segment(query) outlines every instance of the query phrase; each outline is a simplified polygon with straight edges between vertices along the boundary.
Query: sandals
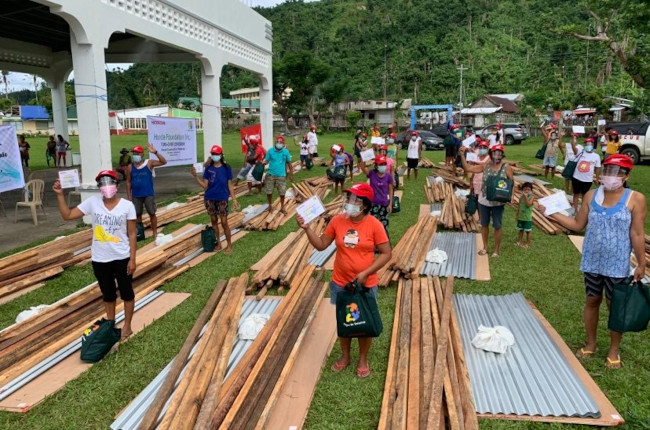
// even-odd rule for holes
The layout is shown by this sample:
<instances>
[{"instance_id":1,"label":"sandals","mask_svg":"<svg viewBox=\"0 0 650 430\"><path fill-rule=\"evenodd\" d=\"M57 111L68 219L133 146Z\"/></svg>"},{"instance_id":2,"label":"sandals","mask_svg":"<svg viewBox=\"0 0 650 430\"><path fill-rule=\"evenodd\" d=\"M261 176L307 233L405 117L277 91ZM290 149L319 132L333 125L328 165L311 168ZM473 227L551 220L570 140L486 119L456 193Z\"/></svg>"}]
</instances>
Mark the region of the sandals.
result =
<instances>
[{"instance_id":1,"label":"sandals","mask_svg":"<svg viewBox=\"0 0 650 430\"><path fill-rule=\"evenodd\" d=\"M619 369L622 367L622 363L619 355L618 357L617 355L617 359L613 360L611 358L607 357L605 365L608 369Z\"/></svg>"},{"instance_id":2,"label":"sandals","mask_svg":"<svg viewBox=\"0 0 650 430\"><path fill-rule=\"evenodd\" d=\"M597 349L591 350L587 350L583 347L578 350L575 355L579 358L583 359L587 359L592 357L596 353Z\"/></svg>"},{"instance_id":3,"label":"sandals","mask_svg":"<svg viewBox=\"0 0 650 430\"><path fill-rule=\"evenodd\" d=\"M337 361L331 366L331 370L336 373L339 373L346 369L350 364L350 362L344 363L346 362Z\"/></svg>"},{"instance_id":4,"label":"sandals","mask_svg":"<svg viewBox=\"0 0 650 430\"><path fill-rule=\"evenodd\" d=\"M480 249L482 250L478 251L478 255L479 255L483 256L487 254L487 249Z\"/></svg>"},{"instance_id":5,"label":"sandals","mask_svg":"<svg viewBox=\"0 0 650 430\"><path fill-rule=\"evenodd\" d=\"M356 370L356 377L360 379L364 379L370 376L371 372L369 367L363 368L359 368L359 366Z\"/></svg>"}]
</instances>

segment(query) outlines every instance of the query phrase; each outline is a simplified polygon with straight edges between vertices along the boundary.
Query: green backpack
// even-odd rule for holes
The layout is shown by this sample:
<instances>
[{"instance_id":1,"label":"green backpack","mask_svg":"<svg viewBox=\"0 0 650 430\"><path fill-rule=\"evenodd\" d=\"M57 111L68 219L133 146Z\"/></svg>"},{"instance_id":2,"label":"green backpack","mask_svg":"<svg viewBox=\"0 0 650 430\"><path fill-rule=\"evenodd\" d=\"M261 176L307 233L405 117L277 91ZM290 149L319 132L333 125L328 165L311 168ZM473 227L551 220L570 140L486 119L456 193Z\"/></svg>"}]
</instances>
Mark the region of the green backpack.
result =
<instances>
[{"instance_id":1,"label":"green backpack","mask_svg":"<svg viewBox=\"0 0 650 430\"><path fill-rule=\"evenodd\" d=\"M346 285L343 291L337 294L336 307L337 331L339 337L378 337L383 330L383 326L379 312L376 299L370 295L369 289L357 282L353 282Z\"/></svg>"},{"instance_id":2,"label":"green backpack","mask_svg":"<svg viewBox=\"0 0 650 430\"><path fill-rule=\"evenodd\" d=\"M139 222L137 222L136 225L136 237L137 241L141 241L145 239L145 229L143 223Z\"/></svg>"},{"instance_id":3,"label":"green backpack","mask_svg":"<svg viewBox=\"0 0 650 430\"><path fill-rule=\"evenodd\" d=\"M507 203L511 202L514 185L514 181L506 177L503 172L506 165L503 163L497 175L488 175L484 173L486 189L486 199L493 202L503 203Z\"/></svg>"},{"instance_id":4,"label":"green backpack","mask_svg":"<svg viewBox=\"0 0 650 430\"><path fill-rule=\"evenodd\" d=\"M216 246L216 242L217 240L215 231L212 226L208 225L201 233L201 242L204 252L213 252Z\"/></svg>"},{"instance_id":5,"label":"green backpack","mask_svg":"<svg viewBox=\"0 0 650 430\"><path fill-rule=\"evenodd\" d=\"M115 328L115 321L102 318L86 329L82 335L81 346L81 360L90 363L95 363L101 360L121 338L121 329Z\"/></svg>"},{"instance_id":6,"label":"green backpack","mask_svg":"<svg viewBox=\"0 0 650 430\"><path fill-rule=\"evenodd\" d=\"M400 200L398 196L393 196L392 207L392 213L396 213L400 212L401 208Z\"/></svg>"}]
</instances>

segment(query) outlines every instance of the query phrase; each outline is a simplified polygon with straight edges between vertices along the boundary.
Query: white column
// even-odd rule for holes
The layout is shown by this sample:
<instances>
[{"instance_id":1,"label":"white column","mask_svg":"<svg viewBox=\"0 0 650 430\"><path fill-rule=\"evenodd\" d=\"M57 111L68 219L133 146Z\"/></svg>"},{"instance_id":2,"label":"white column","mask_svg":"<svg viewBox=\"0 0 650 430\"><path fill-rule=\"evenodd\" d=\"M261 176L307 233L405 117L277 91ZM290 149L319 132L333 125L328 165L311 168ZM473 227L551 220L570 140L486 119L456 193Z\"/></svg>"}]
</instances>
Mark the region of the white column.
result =
<instances>
[{"instance_id":1,"label":"white column","mask_svg":"<svg viewBox=\"0 0 650 430\"><path fill-rule=\"evenodd\" d=\"M221 72L221 68L215 68L215 75L206 75L205 71L202 71L202 105L203 127L204 148L203 161L209 156L211 146L217 144L222 145L221 113L220 106L220 75L216 74Z\"/></svg>"},{"instance_id":2,"label":"white column","mask_svg":"<svg viewBox=\"0 0 650 430\"><path fill-rule=\"evenodd\" d=\"M50 86L52 101L53 120L56 135L61 135L67 141L69 141L69 135L67 111L67 104L65 90L65 79L61 78L56 80L53 82L49 82Z\"/></svg>"},{"instance_id":3,"label":"white column","mask_svg":"<svg viewBox=\"0 0 650 430\"><path fill-rule=\"evenodd\" d=\"M262 132L262 139L263 145L266 149L273 147L273 128L272 83L272 75L270 71L267 74L260 77L260 120Z\"/></svg>"},{"instance_id":4,"label":"white column","mask_svg":"<svg viewBox=\"0 0 650 430\"><path fill-rule=\"evenodd\" d=\"M74 72L74 80L78 119L81 158L82 188L96 189L95 177L99 171L112 168L110 137L108 118L107 89L104 52L104 44L94 41L82 44L78 43L73 32L71 32L71 47ZM87 192L82 191L81 196L83 200L91 195L93 191Z\"/></svg>"}]
</instances>

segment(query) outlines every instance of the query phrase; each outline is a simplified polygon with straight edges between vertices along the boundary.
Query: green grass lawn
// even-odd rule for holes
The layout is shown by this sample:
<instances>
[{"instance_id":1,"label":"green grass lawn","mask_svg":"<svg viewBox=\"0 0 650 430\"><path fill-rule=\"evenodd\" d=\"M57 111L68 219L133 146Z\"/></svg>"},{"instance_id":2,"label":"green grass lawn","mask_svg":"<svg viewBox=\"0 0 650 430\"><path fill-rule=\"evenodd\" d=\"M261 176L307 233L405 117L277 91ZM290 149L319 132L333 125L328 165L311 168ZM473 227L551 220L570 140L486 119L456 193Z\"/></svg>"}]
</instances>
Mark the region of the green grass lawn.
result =
<instances>
[{"instance_id":1,"label":"green grass lawn","mask_svg":"<svg viewBox=\"0 0 650 430\"><path fill-rule=\"evenodd\" d=\"M0 413L0 429L106 429L119 411L127 405L176 354L217 281L239 275L267 253L269 249L297 227L292 221L274 232L251 232L233 245L234 253L230 255L219 254L166 284L162 289L166 291L190 292L192 297L121 346L119 350L96 365L25 415ZM490 261L492 282L457 280L455 284L457 293L500 294L521 292L535 304L572 349L580 348L583 341L582 309L584 290L579 264L580 254L564 235L548 236L534 228L532 250L516 248L515 211L508 207L504 216L504 232L501 257ZM389 350L395 299L395 287L379 291L379 302L384 322L384 333L376 340L371 351L370 362L373 373L367 381L354 378L354 365L338 375L328 370L337 357L339 349L336 344L319 381L306 424L308 429L373 429L378 423ZM624 367L617 371L606 370L604 364L608 341L605 317L599 327L599 353L584 365L628 423L625 428L635 429L650 428L650 368L647 364L650 353L650 340L646 333L625 335L621 351ZM67 269L62 275L47 282L46 286L0 307L0 326L9 325L20 310L43 303L50 303L92 282L93 277L89 267ZM402 211L390 218L390 235L393 246L416 219L420 203L425 203L423 188L427 170L421 170L417 181L407 182L402 199ZM523 144L507 148L508 158L526 163L537 163L534 154L541 141L531 138ZM481 427L488 429L546 429L548 424L481 420ZM642 165L635 168L630 183L631 187L647 194L650 167ZM238 134L230 133L224 136L225 153L234 166L240 166ZM113 154L117 157L120 147L146 143L146 136L113 136L112 141ZM329 134L321 136L320 151L322 155L332 143L351 144L351 134ZM264 196L246 196L239 199L243 206L264 201ZM323 167L315 167L312 171L297 173L296 180L325 172ZM443 160L443 152L435 151L425 153L434 163ZM186 222L207 223L208 215L199 215ZM186 223L176 223L165 228L165 233L179 228ZM290 145L291 153L297 157L297 147ZM562 181L554 179L554 186L562 188Z\"/></svg>"}]
</instances>

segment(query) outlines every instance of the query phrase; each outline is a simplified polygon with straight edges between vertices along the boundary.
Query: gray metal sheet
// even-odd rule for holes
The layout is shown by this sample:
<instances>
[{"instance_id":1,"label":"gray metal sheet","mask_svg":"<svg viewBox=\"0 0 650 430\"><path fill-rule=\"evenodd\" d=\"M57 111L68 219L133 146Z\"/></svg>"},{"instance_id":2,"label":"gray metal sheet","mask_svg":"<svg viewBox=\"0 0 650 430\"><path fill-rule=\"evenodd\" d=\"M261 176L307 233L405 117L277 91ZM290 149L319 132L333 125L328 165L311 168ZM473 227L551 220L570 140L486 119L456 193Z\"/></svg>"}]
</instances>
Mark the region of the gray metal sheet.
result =
<instances>
[{"instance_id":1,"label":"gray metal sheet","mask_svg":"<svg viewBox=\"0 0 650 430\"><path fill-rule=\"evenodd\" d=\"M431 206L431 211L442 211L443 203L439 202L435 203L432 203Z\"/></svg>"},{"instance_id":2,"label":"gray metal sheet","mask_svg":"<svg viewBox=\"0 0 650 430\"><path fill-rule=\"evenodd\" d=\"M447 276L452 276L460 278L476 279L476 237L474 233L451 232L441 232L435 234L434 238L429 248L429 251L437 248L447 253L448 260L442 264L425 262L422 267L420 273L424 275Z\"/></svg>"},{"instance_id":3,"label":"gray metal sheet","mask_svg":"<svg viewBox=\"0 0 650 430\"><path fill-rule=\"evenodd\" d=\"M484 414L508 414L538 416L600 417L598 406L532 310L523 295L519 293L503 296L454 295L454 305L458 317L462 341L473 392L477 413ZM480 325L491 327L501 325L511 330L515 338L515 344L504 354L487 352L474 347L471 342Z\"/></svg>"},{"instance_id":4,"label":"gray metal sheet","mask_svg":"<svg viewBox=\"0 0 650 430\"><path fill-rule=\"evenodd\" d=\"M336 246L335 242L332 242L329 247L322 251L317 251L314 249L311 254L308 263L314 265L318 267L322 267L329 259L336 250Z\"/></svg>"},{"instance_id":5,"label":"gray metal sheet","mask_svg":"<svg viewBox=\"0 0 650 430\"><path fill-rule=\"evenodd\" d=\"M171 368L173 359L133 401L129 404L110 426L114 430L128 430L137 428L148 408L155 398L156 394L166 377ZM239 321L239 327L248 316L257 313L272 315L282 300L278 298L264 298L258 301L254 299L245 298L242 308L242 312ZM253 342L252 340L242 340L237 337L231 354L228 362L225 379L227 378ZM161 415L163 416L169 405L173 393L165 406ZM176 383L177 387L185 372L184 368ZM198 345L195 344L190 354L191 359ZM199 339L207 327L204 326Z\"/></svg>"}]
</instances>

